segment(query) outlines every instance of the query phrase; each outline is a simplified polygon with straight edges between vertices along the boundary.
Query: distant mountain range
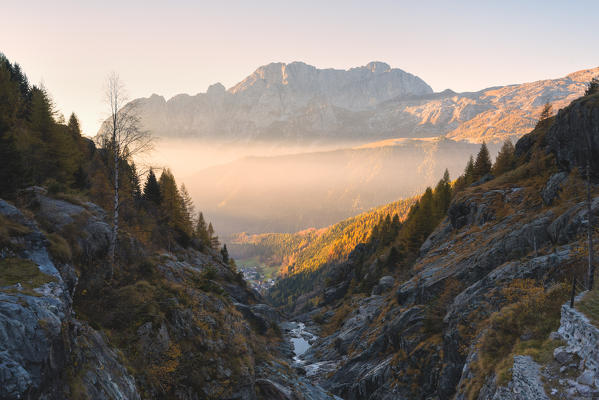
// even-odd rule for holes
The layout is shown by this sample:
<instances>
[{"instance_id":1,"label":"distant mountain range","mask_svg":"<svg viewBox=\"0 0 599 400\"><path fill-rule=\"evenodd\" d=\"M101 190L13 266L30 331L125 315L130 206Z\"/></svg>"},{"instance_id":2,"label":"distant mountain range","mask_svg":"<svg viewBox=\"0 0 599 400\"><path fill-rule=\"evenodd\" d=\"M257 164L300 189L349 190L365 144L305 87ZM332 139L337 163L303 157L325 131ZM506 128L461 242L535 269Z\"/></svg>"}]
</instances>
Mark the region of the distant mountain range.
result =
<instances>
[{"instance_id":1,"label":"distant mountain range","mask_svg":"<svg viewBox=\"0 0 599 400\"><path fill-rule=\"evenodd\" d=\"M364 66L347 70L319 69L301 62L273 63L261 67L241 82L227 90L219 83L210 86L206 92L195 95L180 94L168 100L158 95L134 100L128 106L136 106L144 126L156 136L167 137L186 137L220 141L294 143L308 144L335 142L341 140L365 143L378 140L402 137L421 138L443 136L456 140L465 140L478 143L484 141L497 142L509 138L516 138L529 131L537 120L544 103L551 102L555 111L564 107L584 92L586 83L599 74L599 68L575 72L562 78L485 89L477 92L458 93L448 90L435 94L430 86L418 77L380 62L372 62Z\"/></svg>"},{"instance_id":2,"label":"distant mountain range","mask_svg":"<svg viewBox=\"0 0 599 400\"><path fill-rule=\"evenodd\" d=\"M132 101L128 106L135 106L145 127L156 136L181 139L186 147L196 149L197 154L182 167L187 177L186 184L194 200L225 237L244 230L250 233L293 232L312 227L321 228L381 205L422 192L427 185L435 185L447 167L453 179L462 172L469 155L477 153L480 141L488 141L493 156L504 139L516 139L533 128L545 103L551 102L555 112L582 95L588 82L599 73L599 68L576 72L559 79L490 88L470 93L456 93L450 90L436 93L422 79L381 62L372 62L364 66L347 70L319 69L301 62L287 64L275 63L260 67L251 75L228 90L221 84L211 85L207 92L193 96L182 94L167 100L157 95ZM223 149L232 149L238 157L217 161ZM177 159L184 160L184 154L176 154Z\"/></svg>"}]
</instances>

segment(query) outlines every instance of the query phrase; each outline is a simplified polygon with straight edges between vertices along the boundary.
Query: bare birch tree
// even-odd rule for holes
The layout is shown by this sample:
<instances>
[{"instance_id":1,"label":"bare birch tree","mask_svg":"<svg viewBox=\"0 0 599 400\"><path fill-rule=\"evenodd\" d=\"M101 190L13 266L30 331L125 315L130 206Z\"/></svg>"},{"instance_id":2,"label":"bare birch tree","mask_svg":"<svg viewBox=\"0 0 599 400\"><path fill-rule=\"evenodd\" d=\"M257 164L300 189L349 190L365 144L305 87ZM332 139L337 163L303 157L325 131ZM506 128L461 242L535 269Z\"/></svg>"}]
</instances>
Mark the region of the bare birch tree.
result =
<instances>
[{"instance_id":1,"label":"bare birch tree","mask_svg":"<svg viewBox=\"0 0 599 400\"><path fill-rule=\"evenodd\" d=\"M109 116L102 126L98 139L100 145L107 150L112 157L113 167L113 178L114 200L113 223L109 250L110 264L110 280L112 280L116 259L116 253L119 228L119 167L121 162L137 154L150 150L152 146L152 138L149 132L141 129L140 124L140 119L136 112L134 104L127 104L127 98L124 86L117 73L113 72L107 77L105 99L106 103L109 108Z\"/></svg>"}]
</instances>

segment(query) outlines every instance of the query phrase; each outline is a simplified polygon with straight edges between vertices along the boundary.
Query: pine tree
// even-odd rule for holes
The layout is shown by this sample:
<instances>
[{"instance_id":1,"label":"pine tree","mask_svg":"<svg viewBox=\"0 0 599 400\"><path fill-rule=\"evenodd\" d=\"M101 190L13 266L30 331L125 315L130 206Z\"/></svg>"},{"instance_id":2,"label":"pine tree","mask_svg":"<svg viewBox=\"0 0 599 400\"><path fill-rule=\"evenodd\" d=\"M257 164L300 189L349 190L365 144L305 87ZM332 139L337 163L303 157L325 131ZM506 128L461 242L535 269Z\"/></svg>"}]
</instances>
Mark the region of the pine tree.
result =
<instances>
[{"instance_id":1,"label":"pine tree","mask_svg":"<svg viewBox=\"0 0 599 400\"><path fill-rule=\"evenodd\" d=\"M227 264L229 263L229 256L228 251L226 245L227 244L224 244L222 249L221 250L221 255L224 263Z\"/></svg>"},{"instance_id":2,"label":"pine tree","mask_svg":"<svg viewBox=\"0 0 599 400\"><path fill-rule=\"evenodd\" d=\"M160 186L157 181L156 177L152 169L150 169L144 186L143 197L145 200L153 203L158 206L161 202L161 191Z\"/></svg>"},{"instance_id":3,"label":"pine tree","mask_svg":"<svg viewBox=\"0 0 599 400\"><path fill-rule=\"evenodd\" d=\"M515 164L515 150L514 146L508 138L504 143L496 158L492 171L495 176L498 176L514 168Z\"/></svg>"},{"instance_id":4,"label":"pine tree","mask_svg":"<svg viewBox=\"0 0 599 400\"><path fill-rule=\"evenodd\" d=\"M215 232L212 223L209 223L207 231L210 245L211 248L215 250L220 246L219 237L214 235Z\"/></svg>"},{"instance_id":5,"label":"pine tree","mask_svg":"<svg viewBox=\"0 0 599 400\"><path fill-rule=\"evenodd\" d=\"M400 254L396 247L397 246L392 246L389 253L388 257L386 261L387 266L392 267L394 267L400 260Z\"/></svg>"},{"instance_id":6,"label":"pine tree","mask_svg":"<svg viewBox=\"0 0 599 400\"><path fill-rule=\"evenodd\" d=\"M4 56L0 52L0 92L2 95L0 103L0 132L5 132L16 123L20 113L23 109L24 97L20 91L19 85L14 74L13 67Z\"/></svg>"},{"instance_id":7,"label":"pine tree","mask_svg":"<svg viewBox=\"0 0 599 400\"><path fill-rule=\"evenodd\" d=\"M17 150L14 137L7 133L0 133L0 160L2 160L0 163L0 196L11 196L19 186L20 179L23 175L23 165L21 155Z\"/></svg>"},{"instance_id":8,"label":"pine tree","mask_svg":"<svg viewBox=\"0 0 599 400\"><path fill-rule=\"evenodd\" d=\"M139 202L141 200L142 196L141 186L136 166L134 162L130 162L129 177L132 190L132 197L135 202Z\"/></svg>"},{"instance_id":9,"label":"pine tree","mask_svg":"<svg viewBox=\"0 0 599 400\"><path fill-rule=\"evenodd\" d=\"M193 201L186 188L183 182L180 186L179 191L183 203L183 207L186 229L186 230L190 236L193 234L194 229L193 224L194 206Z\"/></svg>"},{"instance_id":10,"label":"pine tree","mask_svg":"<svg viewBox=\"0 0 599 400\"><path fill-rule=\"evenodd\" d=\"M464 181L466 185L469 185L474 182L475 178L474 161L473 157L471 155L467 164L464 171Z\"/></svg>"},{"instance_id":11,"label":"pine tree","mask_svg":"<svg viewBox=\"0 0 599 400\"><path fill-rule=\"evenodd\" d=\"M539 117L539 122L546 120L551 117L552 113L552 107L551 103L547 102L546 102L543 108Z\"/></svg>"},{"instance_id":12,"label":"pine tree","mask_svg":"<svg viewBox=\"0 0 599 400\"><path fill-rule=\"evenodd\" d=\"M392 224L393 236L396 237L399 232L399 231L401 227L401 223L398 214L394 214L394 216L392 220Z\"/></svg>"},{"instance_id":13,"label":"pine tree","mask_svg":"<svg viewBox=\"0 0 599 400\"><path fill-rule=\"evenodd\" d=\"M69 132L70 132L72 136L77 138L81 137L81 133L80 124L78 119L74 112L72 113L69 118L68 125Z\"/></svg>"},{"instance_id":14,"label":"pine tree","mask_svg":"<svg viewBox=\"0 0 599 400\"><path fill-rule=\"evenodd\" d=\"M74 174L74 178L73 187L80 190L84 190L88 189L90 185L89 178L82 165L79 165L77 169Z\"/></svg>"},{"instance_id":15,"label":"pine tree","mask_svg":"<svg viewBox=\"0 0 599 400\"><path fill-rule=\"evenodd\" d=\"M448 209L451 201L452 194L450 178L448 170L446 169L443 177L438 183L434 191L434 211L436 216L440 217L444 216Z\"/></svg>"},{"instance_id":16,"label":"pine tree","mask_svg":"<svg viewBox=\"0 0 599 400\"><path fill-rule=\"evenodd\" d=\"M488 149L485 142L483 142L474 164L474 179L475 181L481 178L487 174L491 172L492 165Z\"/></svg>"},{"instance_id":17,"label":"pine tree","mask_svg":"<svg viewBox=\"0 0 599 400\"><path fill-rule=\"evenodd\" d=\"M195 231L195 235L203 246L210 247L210 239L208 231L208 226L207 226L202 212L199 212L196 225Z\"/></svg>"},{"instance_id":18,"label":"pine tree","mask_svg":"<svg viewBox=\"0 0 599 400\"><path fill-rule=\"evenodd\" d=\"M174 177L170 170L166 167L163 171L160 177L159 182L161 193L161 208L164 216L166 216L169 226L185 233L185 216L183 206L183 201L178 190Z\"/></svg>"},{"instance_id":19,"label":"pine tree","mask_svg":"<svg viewBox=\"0 0 599 400\"><path fill-rule=\"evenodd\" d=\"M585 91L585 96L589 96L599 92L599 79L598 77L594 77L589 83Z\"/></svg>"}]
</instances>

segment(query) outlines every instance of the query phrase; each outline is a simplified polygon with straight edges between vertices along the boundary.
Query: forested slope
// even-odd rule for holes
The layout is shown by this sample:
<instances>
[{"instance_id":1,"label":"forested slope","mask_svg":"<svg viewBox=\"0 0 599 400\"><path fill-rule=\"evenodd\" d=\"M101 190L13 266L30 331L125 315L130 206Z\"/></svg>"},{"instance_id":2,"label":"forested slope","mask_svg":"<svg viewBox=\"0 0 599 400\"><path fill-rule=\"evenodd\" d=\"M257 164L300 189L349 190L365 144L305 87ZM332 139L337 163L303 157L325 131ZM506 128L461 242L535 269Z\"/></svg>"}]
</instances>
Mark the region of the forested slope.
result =
<instances>
[{"instance_id":1,"label":"forested slope","mask_svg":"<svg viewBox=\"0 0 599 400\"><path fill-rule=\"evenodd\" d=\"M318 362L328 367L320 374L326 388L346 399L436 398L481 399L495 398L524 399L531 390L552 393L560 398L578 398L593 391L593 384L568 383L567 377L597 373L586 372L584 366L566 366L554 357L554 349L562 345L559 335L550 335L560 327L560 310L569 297L572 279L586 283L587 228L590 217L596 222L599 215L599 200L597 186L599 146L599 94L596 89L551 117L539 121L535 129L512 146L507 143L492 167L484 148L451 187L449 203L440 202L443 184L425 193L413 207L408 217L387 240L374 240L356 247L346 262L328 267L328 279L324 289L303 292L314 305L297 311L310 311L297 317L319 323L323 338L307 353L307 362ZM584 172L590 159L591 189L591 216L587 213ZM594 228L593 233L595 246L599 236ZM511 390L524 387L525 392Z\"/></svg>"}]
</instances>

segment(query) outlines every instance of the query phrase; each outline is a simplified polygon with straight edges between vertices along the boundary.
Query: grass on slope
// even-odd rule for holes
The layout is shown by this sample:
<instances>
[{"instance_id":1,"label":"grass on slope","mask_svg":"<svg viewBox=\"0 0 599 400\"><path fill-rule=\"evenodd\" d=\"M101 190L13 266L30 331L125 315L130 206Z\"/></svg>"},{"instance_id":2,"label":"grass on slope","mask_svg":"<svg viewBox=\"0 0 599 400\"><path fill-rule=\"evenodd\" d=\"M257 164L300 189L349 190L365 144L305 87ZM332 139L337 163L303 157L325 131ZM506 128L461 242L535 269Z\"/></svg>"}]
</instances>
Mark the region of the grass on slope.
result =
<instances>
[{"instance_id":1,"label":"grass on slope","mask_svg":"<svg viewBox=\"0 0 599 400\"><path fill-rule=\"evenodd\" d=\"M599 327L599 289L595 289L587 293L582 300L578 303L576 307L580 309L595 325L595 326Z\"/></svg>"},{"instance_id":2,"label":"grass on slope","mask_svg":"<svg viewBox=\"0 0 599 400\"><path fill-rule=\"evenodd\" d=\"M31 289L36 288L44 284L57 280L50 275L46 274L39 270L38 265L30 260L15 258L5 258L0 260L0 287L5 286L10 286L19 283L26 289Z\"/></svg>"}]
</instances>

